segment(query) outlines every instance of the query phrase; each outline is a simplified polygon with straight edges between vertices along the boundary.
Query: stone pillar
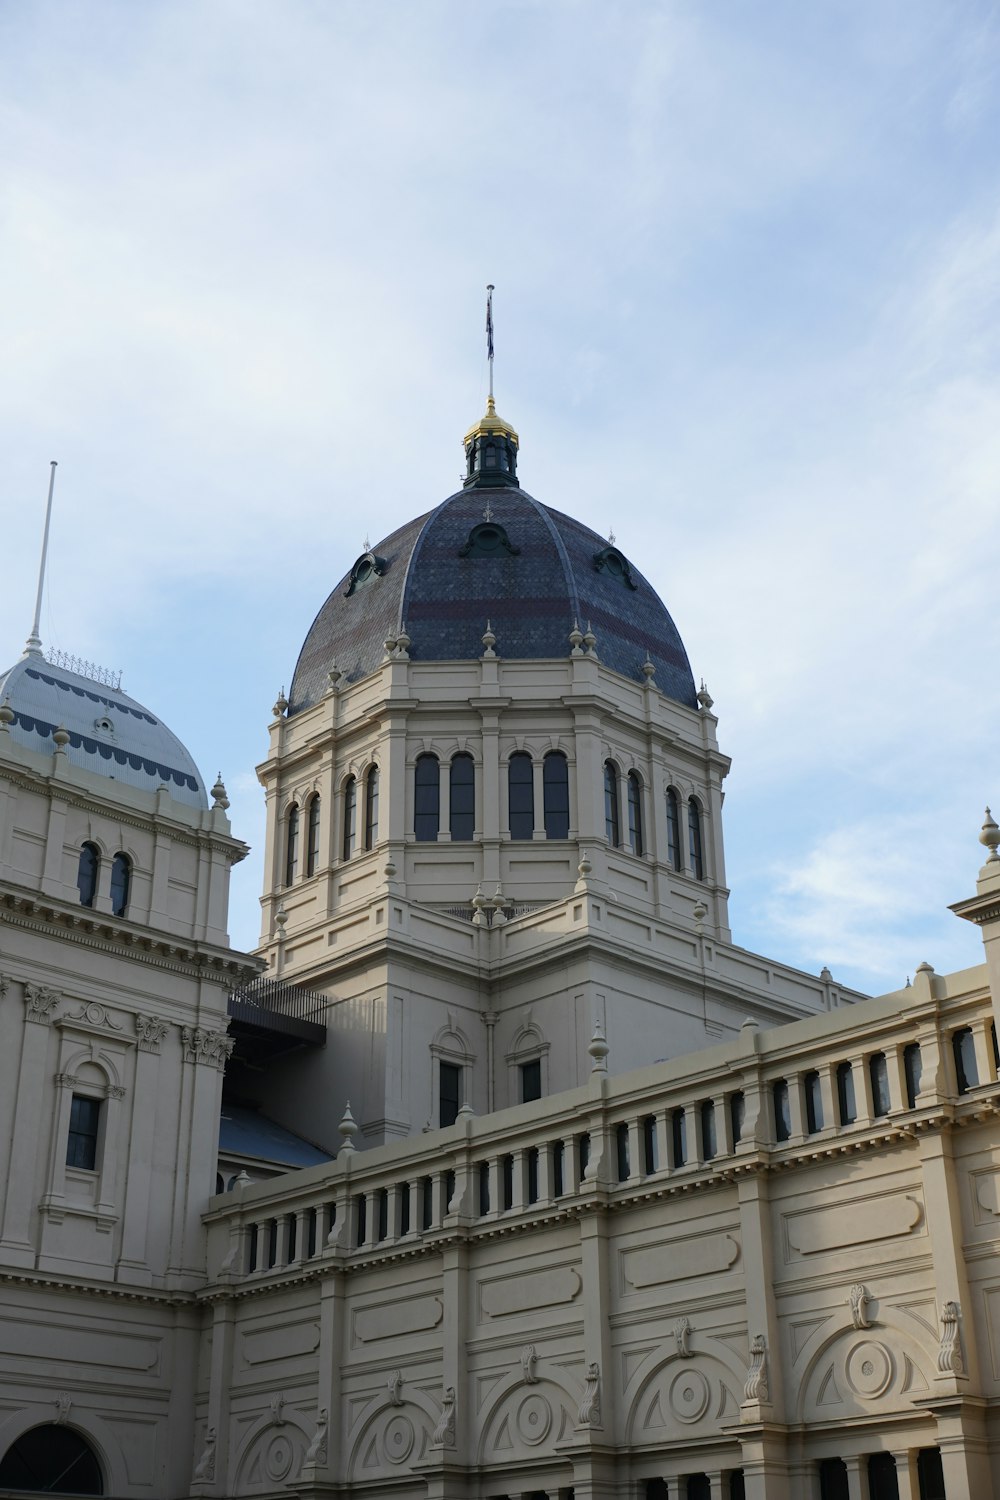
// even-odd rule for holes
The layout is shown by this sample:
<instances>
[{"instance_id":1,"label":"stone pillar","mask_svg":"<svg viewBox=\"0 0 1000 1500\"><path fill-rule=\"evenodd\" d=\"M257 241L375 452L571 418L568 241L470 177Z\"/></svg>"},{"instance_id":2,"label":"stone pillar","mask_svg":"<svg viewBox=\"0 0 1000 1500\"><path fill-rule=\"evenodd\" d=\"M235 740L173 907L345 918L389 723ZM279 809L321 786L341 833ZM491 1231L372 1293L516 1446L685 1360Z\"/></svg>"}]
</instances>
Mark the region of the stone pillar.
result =
<instances>
[{"instance_id":1,"label":"stone pillar","mask_svg":"<svg viewBox=\"0 0 1000 1500\"><path fill-rule=\"evenodd\" d=\"M850 1500L870 1500L867 1466L867 1457L862 1455L845 1455L844 1459L848 1480L848 1489Z\"/></svg>"},{"instance_id":2,"label":"stone pillar","mask_svg":"<svg viewBox=\"0 0 1000 1500\"><path fill-rule=\"evenodd\" d=\"M47 1100L51 1110L52 1100L47 1064L51 1033L50 1026L60 998L58 991L25 984L24 991L25 1014L17 1079L17 1093L0 1243L5 1261L11 1265L33 1266L35 1254L32 1232L36 1222L37 1191L36 1178L37 1158L43 1136L41 1124Z\"/></svg>"},{"instance_id":3,"label":"stone pillar","mask_svg":"<svg viewBox=\"0 0 1000 1500\"><path fill-rule=\"evenodd\" d=\"M450 828L450 761L442 759L439 764L439 805L440 811L438 840L450 841L451 837Z\"/></svg>"},{"instance_id":4,"label":"stone pillar","mask_svg":"<svg viewBox=\"0 0 1000 1500\"><path fill-rule=\"evenodd\" d=\"M151 1284L152 1274L147 1264L147 1243L151 1180L149 1165L153 1158L156 1115L149 1102L155 1098L161 1044L169 1029L168 1023L157 1018L136 1015L134 1019L137 1036L135 1074L131 1105L131 1118L118 1279L136 1284Z\"/></svg>"},{"instance_id":5,"label":"stone pillar","mask_svg":"<svg viewBox=\"0 0 1000 1500\"><path fill-rule=\"evenodd\" d=\"M538 840L544 840L546 836L544 818L544 761L538 760L533 763L533 839Z\"/></svg>"},{"instance_id":6,"label":"stone pillar","mask_svg":"<svg viewBox=\"0 0 1000 1500\"><path fill-rule=\"evenodd\" d=\"M919 1490L916 1469L916 1454L912 1449L892 1450L892 1456L895 1464L899 1496L899 1500L919 1500Z\"/></svg>"}]
</instances>

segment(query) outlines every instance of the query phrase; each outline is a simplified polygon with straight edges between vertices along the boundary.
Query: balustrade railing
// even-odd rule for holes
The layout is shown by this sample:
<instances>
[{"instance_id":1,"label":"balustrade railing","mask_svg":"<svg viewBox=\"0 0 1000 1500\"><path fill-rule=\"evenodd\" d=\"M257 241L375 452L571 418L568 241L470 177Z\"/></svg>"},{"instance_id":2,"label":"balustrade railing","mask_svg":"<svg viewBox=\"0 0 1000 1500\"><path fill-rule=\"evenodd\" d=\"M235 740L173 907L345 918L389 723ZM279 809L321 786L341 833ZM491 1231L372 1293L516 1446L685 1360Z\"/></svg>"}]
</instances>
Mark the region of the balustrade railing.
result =
<instances>
[{"instance_id":1,"label":"balustrade railing","mask_svg":"<svg viewBox=\"0 0 1000 1500\"><path fill-rule=\"evenodd\" d=\"M367 1151L342 1150L335 1162L243 1190L208 1213L210 1268L224 1278L263 1277L305 1270L330 1257L364 1258L412 1252L452 1234L491 1235L526 1216L545 1217L584 1212L596 1201L615 1204L724 1182L744 1170L791 1166L803 1158L882 1145L950 1119L968 1097L971 1115L998 1092L998 1052L988 998L949 1022L928 1007L908 1030L897 1024L859 1024L793 1058L782 1050L780 1031L719 1046L711 1052L615 1078L595 1072L589 1086L481 1118L465 1112L446 1130Z\"/></svg>"}]
</instances>

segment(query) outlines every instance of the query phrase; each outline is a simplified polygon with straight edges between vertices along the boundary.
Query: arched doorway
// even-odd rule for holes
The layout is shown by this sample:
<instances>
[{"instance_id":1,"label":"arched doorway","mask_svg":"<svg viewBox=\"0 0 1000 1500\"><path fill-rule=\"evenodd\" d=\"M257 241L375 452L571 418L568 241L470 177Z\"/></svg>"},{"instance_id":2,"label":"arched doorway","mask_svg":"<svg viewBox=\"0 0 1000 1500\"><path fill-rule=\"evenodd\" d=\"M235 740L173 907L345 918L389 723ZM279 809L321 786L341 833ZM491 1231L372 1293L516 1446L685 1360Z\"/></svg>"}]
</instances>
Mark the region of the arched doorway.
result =
<instances>
[{"instance_id":1,"label":"arched doorway","mask_svg":"<svg viewBox=\"0 0 1000 1500\"><path fill-rule=\"evenodd\" d=\"M0 1488L33 1493L66 1494L76 1496L100 1496L104 1494L103 1476L97 1456L83 1437L73 1429L63 1425L45 1424L29 1429L17 1439L0 1460Z\"/></svg>"}]
</instances>

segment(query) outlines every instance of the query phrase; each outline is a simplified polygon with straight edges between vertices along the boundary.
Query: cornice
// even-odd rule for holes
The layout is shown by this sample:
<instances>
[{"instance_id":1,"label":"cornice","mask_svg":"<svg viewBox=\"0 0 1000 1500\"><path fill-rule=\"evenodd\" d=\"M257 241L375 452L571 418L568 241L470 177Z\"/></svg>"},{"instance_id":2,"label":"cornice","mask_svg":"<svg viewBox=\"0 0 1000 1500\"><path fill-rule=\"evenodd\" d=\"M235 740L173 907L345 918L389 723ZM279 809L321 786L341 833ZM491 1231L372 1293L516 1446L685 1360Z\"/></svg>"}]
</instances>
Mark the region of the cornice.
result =
<instances>
[{"instance_id":1,"label":"cornice","mask_svg":"<svg viewBox=\"0 0 1000 1500\"><path fill-rule=\"evenodd\" d=\"M82 915L82 908L60 909L59 905L0 891L0 921L37 933L56 931L61 939L105 953L111 948L121 957L192 978L210 977L228 985L243 983L261 972L261 963L247 955L196 941L185 942L158 931Z\"/></svg>"},{"instance_id":2,"label":"cornice","mask_svg":"<svg viewBox=\"0 0 1000 1500\"><path fill-rule=\"evenodd\" d=\"M974 897L950 905L949 909L958 916L980 926L1000 918L1000 890L987 894L978 894Z\"/></svg>"},{"instance_id":3,"label":"cornice","mask_svg":"<svg viewBox=\"0 0 1000 1500\"><path fill-rule=\"evenodd\" d=\"M72 1277L57 1277L47 1273L28 1270L5 1270L0 1267L0 1285L14 1285L42 1292L52 1291L90 1298L99 1297L110 1300L174 1308L180 1305L194 1308L199 1305L198 1294L192 1291L157 1290L128 1287L121 1283L102 1282Z\"/></svg>"}]
</instances>

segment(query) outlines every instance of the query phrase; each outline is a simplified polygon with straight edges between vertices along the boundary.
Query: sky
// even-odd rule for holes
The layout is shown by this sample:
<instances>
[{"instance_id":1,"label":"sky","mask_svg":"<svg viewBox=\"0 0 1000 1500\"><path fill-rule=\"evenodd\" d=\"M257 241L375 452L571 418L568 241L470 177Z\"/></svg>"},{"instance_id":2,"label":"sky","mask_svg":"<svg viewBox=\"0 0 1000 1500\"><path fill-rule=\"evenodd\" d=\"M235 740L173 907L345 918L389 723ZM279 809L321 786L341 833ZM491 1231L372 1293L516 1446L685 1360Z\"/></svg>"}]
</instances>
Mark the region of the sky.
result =
<instances>
[{"instance_id":1,"label":"sky","mask_svg":"<svg viewBox=\"0 0 1000 1500\"><path fill-rule=\"evenodd\" d=\"M49 460L59 459L43 643L124 670L124 686L186 741L209 783L223 770L235 830L255 851L234 873L231 938L249 948L258 934L264 802L253 769L266 753L269 711L321 603L363 548L454 490L462 470L461 436L485 404L484 284L495 282L497 407L521 433L520 480L534 496L617 538L662 594L713 697L729 773L724 830L735 941L873 993L897 988L922 960L943 972L981 961L979 933L946 909L974 891L984 804L1000 797L997 595L1000 533L1000 8L981 0L492 0L144 0L5 0L0 7L0 504L4 522L1 655L15 660L30 628Z\"/></svg>"}]
</instances>

